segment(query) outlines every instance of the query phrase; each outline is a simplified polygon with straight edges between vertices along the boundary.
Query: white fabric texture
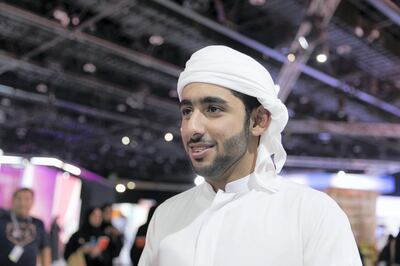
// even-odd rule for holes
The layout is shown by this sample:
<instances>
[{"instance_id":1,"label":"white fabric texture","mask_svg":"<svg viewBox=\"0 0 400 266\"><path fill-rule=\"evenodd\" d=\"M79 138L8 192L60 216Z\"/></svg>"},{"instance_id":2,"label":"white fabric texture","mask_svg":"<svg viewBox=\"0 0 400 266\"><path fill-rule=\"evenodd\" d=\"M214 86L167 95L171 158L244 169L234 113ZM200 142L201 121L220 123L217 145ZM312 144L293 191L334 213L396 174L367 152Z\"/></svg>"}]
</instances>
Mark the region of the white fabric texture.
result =
<instances>
[{"instance_id":1,"label":"white fabric texture","mask_svg":"<svg viewBox=\"0 0 400 266\"><path fill-rule=\"evenodd\" d=\"M286 107L277 97L278 92L268 71L262 65L252 58L244 54L226 46L215 45L213 46L208 46L194 53L187 62L184 70L180 75L177 86L178 95L180 100L182 100L182 92L185 86L191 83L196 82L208 83L221 86L256 98L271 114L272 120L267 131L261 137L255 171L260 175L265 176L265 172L270 172L279 173L281 170L286 160L286 153L281 143L281 133L286 125L288 120L288 112ZM272 180L264 180L259 177L257 178L260 183L274 181ZM270 158L273 153L274 161Z\"/></svg>"},{"instance_id":2,"label":"white fabric texture","mask_svg":"<svg viewBox=\"0 0 400 266\"><path fill-rule=\"evenodd\" d=\"M225 191L219 190L216 194L208 182L169 199L158 207L148 229L145 247L138 266L279 266L361 266L358 250L347 217L334 201L324 193L291 182L278 177L281 186L280 190L274 193L268 191L251 188L253 175L227 184Z\"/></svg>"}]
</instances>

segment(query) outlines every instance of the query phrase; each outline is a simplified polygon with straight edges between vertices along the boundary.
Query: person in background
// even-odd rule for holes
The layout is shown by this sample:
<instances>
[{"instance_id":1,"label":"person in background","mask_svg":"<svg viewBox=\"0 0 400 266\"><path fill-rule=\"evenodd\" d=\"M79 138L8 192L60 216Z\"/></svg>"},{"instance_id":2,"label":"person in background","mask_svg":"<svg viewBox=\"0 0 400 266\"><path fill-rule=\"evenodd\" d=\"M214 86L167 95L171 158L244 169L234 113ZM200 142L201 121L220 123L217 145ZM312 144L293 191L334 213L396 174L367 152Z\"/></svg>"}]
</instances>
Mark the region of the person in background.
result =
<instances>
[{"instance_id":1,"label":"person in background","mask_svg":"<svg viewBox=\"0 0 400 266\"><path fill-rule=\"evenodd\" d=\"M144 248L147 230L151 219L155 211L157 206L152 206L149 210L146 222L138 228L133 244L130 251L130 257L132 262L134 266L138 265L140 257Z\"/></svg>"},{"instance_id":2,"label":"person in background","mask_svg":"<svg viewBox=\"0 0 400 266\"><path fill-rule=\"evenodd\" d=\"M286 153L281 142L281 133L288 122L288 110L278 97L279 87L275 85L268 71L258 62L249 56L226 46L214 45L199 50L192 55L178 79L177 90L180 102L181 122L181 135L184 147L194 171L206 180L202 184L168 199L157 208L151 220L146 237L146 243L138 266L185 266L189 265L248 266L361 266L361 260L348 218L333 199L324 193L292 182L279 175L286 159Z\"/></svg>"},{"instance_id":3,"label":"person in background","mask_svg":"<svg viewBox=\"0 0 400 266\"><path fill-rule=\"evenodd\" d=\"M34 191L28 188L20 188L13 193L12 203L12 207L10 211L0 211L0 266L36 266L37 261L43 266L51 266L51 253L44 225L42 221L29 215L34 202Z\"/></svg>"},{"instance_id":4,"label":"person in background","mask_svg":"<svg viewBox=\"0 0 400 266\"><path fill-rule=\"evenodd\" d=\"M110 239L101 228L103 218L102 217L102 212L100 208L95 207L93 208L89 208L84 217L81 226L77 232L73 234L67 243L65 248L64 257L68 264L69 265L74 266L77 264L82 264L82 260L86 266L112 266L112 252L113 248Z\"/></svg>"},{"instance_id":5,"label":"person in background","mask_svg":"<svg viewBox=\"0 0 400 266\"><path fill-rule=\"evenodd\" d=\"M110 237L112 250L111 249L111 254L112 258L118 257L121 250L123 246L123 235L112 223L112 211L113 211L111 203L107 203L102 206L103 220L102 225L102 229L105 233L106 235Z\"/></svg>"},{"instance_id":6,"label":"person in background","mask_svg":"<svg viewBox=\"0 0 400 266\"><path fill-rule=\"evenodd\" d=\"M60 228L57 221L58 219L58 217L54 217L54 218L51 224L50 233L50 240L51 252L52 260L53 262L59 260L59 238Z\"/></svg>"}]
</instances>

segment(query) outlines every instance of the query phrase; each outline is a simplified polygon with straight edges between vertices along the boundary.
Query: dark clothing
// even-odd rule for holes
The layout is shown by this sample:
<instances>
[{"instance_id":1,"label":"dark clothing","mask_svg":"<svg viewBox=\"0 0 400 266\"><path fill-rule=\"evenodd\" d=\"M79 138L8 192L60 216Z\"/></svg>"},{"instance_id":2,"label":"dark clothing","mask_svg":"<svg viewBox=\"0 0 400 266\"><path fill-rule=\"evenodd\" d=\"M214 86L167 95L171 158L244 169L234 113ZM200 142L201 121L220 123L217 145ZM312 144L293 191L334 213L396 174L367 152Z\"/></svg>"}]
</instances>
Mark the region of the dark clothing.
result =
<instances>
[{"instance_id":1,"label":"dark clothing","mask_svg":"<svg viewBox=\"0 0 400 266\"><path fill-rule=\"evenodd\" d=\"M118 257L121 250L123 246L123 236L118 230L118 229L113 226L110 222L103 222L102 227L103 232L110 238L111 242L110 252L112 257L113 258ZM116 236L115 232L119 232Z\"/></svg>"},{"instance_id":2,"label":"dark clothing","mask_svg":"<svg viewBox=\"0 0 400 266\"><path fill-rule=\"evenodd\" d=\"M56 220L55 219L51 225L50 234L50 240L51 252L52 260L53 262L58 260L59 258L59 236L60 228L58 225Z\"/></svg>"},{"instance_id":3,"label":"dark clothing","mask_svg":"<svg viewBox=\"0 0 400 266\"><path fill-rule=\"evenodd\" d=\"M96 246L97 242L100 237L106 237L110 240L107 246L102 252L99 256L94 258L89 255L85 255L86 265L89 266L112 266L112 262L114 255L115 245L111 239L104 231L101 227L93 227L89 221L89 217L94 210L99 208L90 208L87 212L82 224L81 228L75 233L71 237L66 245L64 253L64 257L67 262L70 256L81 247L85 245L91 245Z\"/></svg>"},{"instance_id":4,"label":"dark clothing","mask_svg":"<svg viewBox=\"0 0 400 266\"><path fill-rule=\"evenodd\" d=\"M64 255L65 260L68 260L69 256L73 254L76 251L82 246L86 244L96 245L98 238L105 235L101 231L97 232L87 232L79 231L74 233L71 237L66 245ZM112 259L110 249L110 244L106 250L102 252L102 253L99 257L93 258L88 255L85 255L86 265L89 266L112 266Z\"/></svg>"},{"instance_id":5,"label":"dark clothing","mask_svg":"<svg viewBox=\"0 0 400 266\"><path fill-rule=\"evenodd\" d=\"M44 248L49 246L48 241L43 222L40 220L32 217L26 218L22 218L16 217L17 224L13 223L11 216L11 212L0 210L0 266L36 266L37 257ZM10 261L8 257L10 253L16 245L23 246L24 251L17 263ZM21 234L15 233L19 231ZM19 226L20 230L18 230Z\"/></svg>"},{"instance_id":6,"label":"dark clothing","mask_svg":"<svg viewBox=\"0 0 400 266\"><path fill-rule=\"evenodd\" d=\"M144 247L147 230L149 224L147 223L139 227L137 232L132 246L130 252L130 253L131 260L134 266L138 265L140 257L142 253Z\"/></svg>"},{"instance_id":7,"label":"dark clothing","mask_svg":"<svg viewBox=\"0 0 400 266\"><path fill-rule=\"evenodd\" d=\"M394 263L399 264L400 262L400 243L399 236L396 237L398 238L389 237L389 238L386 244L380 253L378 257L378 261L382 261L386 262L386 266L392 266Z\"/></svg>"}]
</instances>

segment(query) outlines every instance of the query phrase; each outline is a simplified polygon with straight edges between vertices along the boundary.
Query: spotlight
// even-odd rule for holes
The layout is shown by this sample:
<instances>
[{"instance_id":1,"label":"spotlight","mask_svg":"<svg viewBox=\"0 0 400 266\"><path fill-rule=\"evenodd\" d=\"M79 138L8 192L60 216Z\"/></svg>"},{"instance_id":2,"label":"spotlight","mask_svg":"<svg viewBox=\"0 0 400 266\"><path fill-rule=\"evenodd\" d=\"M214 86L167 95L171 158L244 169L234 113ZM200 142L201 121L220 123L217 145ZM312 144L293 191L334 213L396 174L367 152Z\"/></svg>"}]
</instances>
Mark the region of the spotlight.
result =
<instances>
[{"instance_id":1,"label":"spotlight","mask_svg":"<svg viewBox=\"0 0 400 266\"><path fill-rule=\"evenodd\" d=\"M309 45L308 42L305 37L301 36L298 38L298 42L299 41L301 47L304 49L308 49Z\"/></svg>"},{"instance_id":2,"label":"spotlight","mask_svg":"<svg viewBox=\"0 0 400 266\"><path fill-rule=\"evenodd\" d=\"M290 62L294 62L296 60L296 56L292 53L289 53L287 56L288 61Z\"/></svg>"},{"instance_id":3,"label":"spotlight","mask_svg":"<svg viewBox=\"0 0 400 266\"><path fill-rule=\"evenodd\" d=\"M126 191L126 186L122 184L117 184L115 188L118 193L122 193Z\"/></svg>"},{"instance_id":4,"label":"spotlight","mask_svg":"<svg viewBox=\"0 0 400 266\"><path fill-rule=\"evenodd\" d=\"M173 134L169 132L165 134L164 137L165 141L169 142L173 140Z\"/></svg>"},{"instance_id":5,"label":"spotlight","mask_svg":"<svg viewBox=\"0 0 400 266\"><path fill-rule=\"evenodd\" d=\"M131 181L130 180L127 184L127 188L131 190L133 190L136 186L135 182Z\"/></svg>"},{"instance_id":6,"label":"spotlight","mask_svg":"<svg viewBox=\"0 0 400 266\"><path fill-rule=\"evenodd\" d=\"M125 145L129 145L130 142L130 138L128 136L124 136L121 140L122 144Z\"/></svg>"},{"instance_id":7,"label":"spotlight","mask_svg":"<svg viewBox=\"0 0 400 266\"><path fill-rule=\"evenodd\" d=\"M163 44L164 42L164 38L162 36L158 35L151 35L149 39L149 43L155 46L159 46Z\"/></svg>"},{"instance_id":8,"label":"spotlight","mask_svg":"<svg viewBox=\"0 0 400 266\"><path fill-rule=\"evenodd\" d=\"M354 32L356 36L361 38L362 37L364 36L364 31L360 26L356 26L354 30Z\"/></svg>"},{"instance_id":9,"label":"spotlight","mask_svg":"<svg viewBox=\"0 0 400 266\"><path fill-rule=\"evenodd\" d=\"M36 90L41 93L46 93L48 91L48 87L47 85L43 83L39 83L36 87Z\"/></svg>"},{"instance_id":10,"label":"spotlight","mask_svg":"<svg viewBox=\"0 0 400 266\"><path fill-rule=\"evenodd\" d=\"M249 0L249 3L254 6L260 6L264 5L266 1L264 0Z\"/></svg>"},{"instance_id":11,"label":"spotlight","mask_svg":"<svg viewBox=\"0 0 400 266\"><path fill-rule=\"evenodd\" d=\"M326 54L322 53L321 53L316 56L316 60L320 63L324 63L326 62L328 58Z\"/></svg>"},{"instance_id":12,"label":"spotlight","mask_svg":"<svg viewBox=\"0 0 400 266\"><path fill-rule=\"evenodd\" d=\"M94 64L90 63L87 63L83 65L83 71L87 73L92 73L96 72L96 66Z\"/></svg>"}]
</instances>

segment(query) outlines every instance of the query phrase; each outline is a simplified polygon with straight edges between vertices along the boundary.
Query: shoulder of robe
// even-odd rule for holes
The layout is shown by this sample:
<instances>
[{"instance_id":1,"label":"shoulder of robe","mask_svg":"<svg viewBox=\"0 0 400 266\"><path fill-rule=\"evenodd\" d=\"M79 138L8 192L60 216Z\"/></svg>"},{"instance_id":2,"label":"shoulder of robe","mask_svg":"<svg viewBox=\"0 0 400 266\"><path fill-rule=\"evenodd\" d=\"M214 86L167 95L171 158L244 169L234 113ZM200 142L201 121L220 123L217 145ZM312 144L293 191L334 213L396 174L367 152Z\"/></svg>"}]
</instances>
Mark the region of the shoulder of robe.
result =
<instances>
[{"instance_id":1,"label":"shoulder of robe","mask_svg":"<svg viewBox=\"0 0 400 266\"><path fill-rule=\"evenodd\" d=\"M158 206L156 212L159 214L164 213L168 213L172 210L178 210L182 207L186 205L191 203L191 201L195 199L201 192L201 185L200 185L180 193L168 199Z\"/></svg>"},{"instance_id":2,"label":"shoulder of robe","mask_svg":"<svg viewBox=\"0 0 400 266\"><path fill-rule=\"evenodd\" d=\"M336 202L328 195L325 192L319 191L305 185L295 183L288 180L284 180L284 189L281 191L284 193L294 201L301 203L303 211L309 211L315 215L320 215L325 216L329 214L336 216L346 216L342 210Z\"/></svg>"}]
</instances>

